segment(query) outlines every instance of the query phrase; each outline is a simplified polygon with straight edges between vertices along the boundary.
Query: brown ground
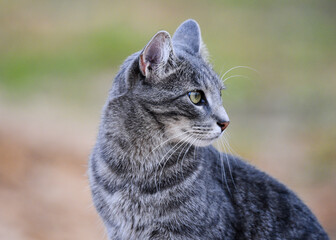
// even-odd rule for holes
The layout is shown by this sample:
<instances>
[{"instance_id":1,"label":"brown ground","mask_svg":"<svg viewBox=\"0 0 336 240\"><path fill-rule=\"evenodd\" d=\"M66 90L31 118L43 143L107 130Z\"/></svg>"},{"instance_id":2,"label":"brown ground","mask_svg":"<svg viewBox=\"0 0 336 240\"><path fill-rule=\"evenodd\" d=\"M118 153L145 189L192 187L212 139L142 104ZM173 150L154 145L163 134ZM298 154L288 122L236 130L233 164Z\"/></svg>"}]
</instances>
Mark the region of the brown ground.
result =
<instances>
[{"instance_id":1,"label":"brown ground","mask_svg":"<svg viewBox=\"0 0 336 240\"><path fill-rule=\"evenodd\" d=\"M20 120L18 122L2 119L0 129L0 239L23 240L33 240L46 239L50 240L99 239L106 239L103 226L98 217L92 205L86 173L86 166L90 148L94 141L94 130L90 130L86 141L82 141L85 135L73 125L75 129L68 130L79 134L71 134L77 136L59 138L65 133L54 129L53 134L42 132L47 128L41 123L36 122L29 125L35 125L29 129L21 124L27 124L27 118L19 124ZM307 185L292 184L299 195L315 213L332 238L336 238L336 211L335 204L336 200L335 179L327 183ZM280 169L271 168L272 162L268 163L261 158L260 162L253 164L264 165L263 169L278 177L286 183L286 172ZM34 136L29 135L34 131ZM289 174L293 170L289 169Z\"/></svg>"},{"instance_id":2,"label":"brown ground","mask_svg":"<svg viewBox=\"0 0 336 240\"><path fill-rule=\"evenodd\" d=\"M94 141L94 128L90 131L88 127L76 124L70 121L63 116L62 120L51 120L61 118L58 114L52 113L45 108L38 110L48 116L43 118L40 113L38 120L34 111L29 114L23 112L7 111L0 109L0 240L54 240L97 239L101 240L106 239L103 226L98 217L92 205L86 172L90 148Z\"/></svg>"},{"instance_id":3,"label":"brown ground","mask_svg":"<svg viewBox=\"0 0 336 240\"><path fill-rule=\"evenodd\" d=\"M0 133L0 207L1 211L0 220L0 239L32 239L36 240L43 239L53 240L66 239L103 239L103 228L100 223L91 202L86 173L86 163L87 155L73 152L66 149L58 149L51 147L44 146L42 152L40 147L28 142L24 141L18 136L13 136L2 130Z\"/></svg>"}]
</instances>

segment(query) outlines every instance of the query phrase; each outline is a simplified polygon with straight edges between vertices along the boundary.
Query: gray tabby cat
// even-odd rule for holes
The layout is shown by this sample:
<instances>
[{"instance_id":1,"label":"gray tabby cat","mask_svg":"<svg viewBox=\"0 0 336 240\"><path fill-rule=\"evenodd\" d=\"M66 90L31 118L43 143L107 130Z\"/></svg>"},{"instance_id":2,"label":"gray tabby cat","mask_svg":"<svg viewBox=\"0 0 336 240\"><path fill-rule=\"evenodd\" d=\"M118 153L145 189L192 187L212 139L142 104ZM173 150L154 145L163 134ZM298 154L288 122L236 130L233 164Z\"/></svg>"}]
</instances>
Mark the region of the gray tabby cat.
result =
<instances>
[{"instance_id":1,"label":"gray tabby cat","mask_svg":"<svg viewBox=\"0 0 336 240\"><path fill-rule=\"evenodd\" d=\"M210 144L217 139L228 125L229 119L223 107L220 93L224 86L207 61L199 26L194 20L187 20L176 31L172 39L166 31L160 31L154 36L141 52L134 53L125 61L115 79L104 109L96 145L92 153L89 166L89 175L94 203L97 210L104 222L110 239L238 239L328 239L327 235L307 206L302 203L294 193L274 179L238 158L215 150Z\"/></svg>"}]
</instances>

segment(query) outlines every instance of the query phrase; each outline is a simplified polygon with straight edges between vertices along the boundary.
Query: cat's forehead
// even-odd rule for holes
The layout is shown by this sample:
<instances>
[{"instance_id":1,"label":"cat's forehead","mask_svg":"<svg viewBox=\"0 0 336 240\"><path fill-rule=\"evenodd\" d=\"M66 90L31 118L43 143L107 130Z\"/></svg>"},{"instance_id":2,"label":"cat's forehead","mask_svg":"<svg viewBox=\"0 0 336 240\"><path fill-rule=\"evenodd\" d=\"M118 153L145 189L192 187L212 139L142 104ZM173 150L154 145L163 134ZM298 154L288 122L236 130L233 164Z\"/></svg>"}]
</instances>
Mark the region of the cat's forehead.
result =
<instances>
[{"instance_id":1,"label":"cat's forehead","mask_svg":"<svg viewBox=\"0 0 336 240\"><path fill-rule=\"evenodd\" d=\"M211 65L203 61L194 61L192 62L188 62L187 66L185 67L185 71L191 71L194 73L192 74L187 74L187 78L189 78L190 83L193 84L201 90L214 90L223 89L224 85L220 78L218 76L216 72L212 69Z\"/></svg>"},{"instance_id":2,"label":"cat's forehead","mask_svg":"<svg viewBox=\"0 0 336 240\"><path fill-rule=\"evenodd\" d=\"M199 79L203 84L203 86L207 89L214 89L212 88L218 89L222 89L224 88L224 84L223 83L220 79L215 71L209 66L206 65L199 69L200 73L200 79Z\"/></svg>"}]
</instances>

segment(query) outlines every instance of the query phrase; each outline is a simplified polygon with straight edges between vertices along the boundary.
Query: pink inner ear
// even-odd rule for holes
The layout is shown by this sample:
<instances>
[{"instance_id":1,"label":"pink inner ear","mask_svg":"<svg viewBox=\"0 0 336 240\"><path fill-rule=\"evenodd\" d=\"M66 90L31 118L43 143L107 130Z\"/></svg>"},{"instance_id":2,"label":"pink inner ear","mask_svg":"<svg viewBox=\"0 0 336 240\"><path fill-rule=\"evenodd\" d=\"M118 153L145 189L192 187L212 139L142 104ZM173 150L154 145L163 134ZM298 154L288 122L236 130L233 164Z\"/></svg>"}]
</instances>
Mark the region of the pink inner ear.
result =
<instances>
[{"instance_id":1,"label":"pink inner ear","mask_svg":"<svg viewBox=\"0 0 336 240\"><path fill-rule=\"evenodd\" d=\"M140 70L144 76L148 75L147 73L148 69L152 69L149 67L155 68L155 66L160 66L161 63L161 65L166 64L167 61L169 57L170 45L170 37L168 33L166 32L161 31L156 34L148 44L143 51L140 56L139 63Z\"/></svg>"},{"instance_id":2,"label":"pink inner ear","mask_svg":"<svg viewBox=\"0 0 336 240\"><path fill-rule=\"evenodd\" d=\"M140 57L140 69L143 75L146 76L146 69L147 65L144 60L143 54L141 54Z\"/></svg>"},{"instance_id":3,"label":"pink inner ear","mask_svg":"<svg viewBox=\"0 0 336 240\"><path fill-rule=\"evenodd\" d=\"M147 62L154 64L159 64L161 60L161 57L163 49L163 44L162 44L156 40L157 41L154 41L149 45L147 50L146 51L145 58ZM161 40L160 38L159 40Z\"/></svg>"}]
</instances>

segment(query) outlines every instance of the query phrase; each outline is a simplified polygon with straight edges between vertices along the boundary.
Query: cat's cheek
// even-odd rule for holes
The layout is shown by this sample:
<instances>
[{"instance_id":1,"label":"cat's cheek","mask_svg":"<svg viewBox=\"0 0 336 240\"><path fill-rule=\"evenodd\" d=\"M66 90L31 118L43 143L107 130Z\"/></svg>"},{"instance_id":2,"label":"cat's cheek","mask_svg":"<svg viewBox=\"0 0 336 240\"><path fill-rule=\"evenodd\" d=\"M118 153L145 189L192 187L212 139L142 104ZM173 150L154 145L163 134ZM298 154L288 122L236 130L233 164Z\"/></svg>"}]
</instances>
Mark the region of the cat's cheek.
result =
<instances>
[{"instance_id":1,"label":"cat's cheek","mask_svg":"<svg viewBox=\"0 0 336 240\"><path fill-rule=\"evenodd\" d=\"M186 138L188 134L188 130L189 122L185 120L181 119L176 119L178 120L170 120L166 125L166 133L168 137L168 138L181 139Z\"/></svg>"}]
</instances>

